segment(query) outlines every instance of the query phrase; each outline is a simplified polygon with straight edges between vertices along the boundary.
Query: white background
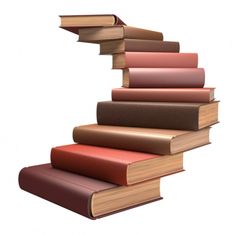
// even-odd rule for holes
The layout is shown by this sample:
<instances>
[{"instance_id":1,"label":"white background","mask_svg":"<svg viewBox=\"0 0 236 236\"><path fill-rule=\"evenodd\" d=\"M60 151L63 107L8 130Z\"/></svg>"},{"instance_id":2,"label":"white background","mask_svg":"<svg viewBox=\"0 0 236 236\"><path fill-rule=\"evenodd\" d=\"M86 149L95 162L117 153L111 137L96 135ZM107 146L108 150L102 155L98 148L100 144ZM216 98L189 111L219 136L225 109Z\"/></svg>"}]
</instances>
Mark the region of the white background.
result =
<instances>
[{"instance_id":1,"label":"white background","mask_svg":"<svg viewBox=\"0 0 236 236\"><path fill-rule=\"evenodd\" d=\"M236 235L235 217L236 205L235 181L236 177L235 164L235 83L236 79L235 66L236 44L235 25L236 19L234 1L203 1L175 0L155 1L150 0L140 1L94 1L90 0L64 1L31 1L27 0L15 1L8 0L0 2L0 112L0 145L1 149L0 180L1 191L0 198L0 235L151 235ZM18 186L18 172L25 166L49 162L49 154L52 146L72 143L72 130L74 126L96 122L96 101L110 100L111 88L121 86L121 71L111 71L111 56L98 56L99 49L97 45L76 42L77 36L59 28L60 21L58 15L63 14L90 14L92 13L115 13L129 25L163 32L166 40L180 41L182 52L199 52L199 67L206 68L206 86L216 87L216 96L221 101L219 114L221 123L213 127L211 131L212 144L186 153L185 158L185 172L164 178L161 183L161 189L163 200L98 220L93 221L20 190Z\"/></svg>"}]
</instances>

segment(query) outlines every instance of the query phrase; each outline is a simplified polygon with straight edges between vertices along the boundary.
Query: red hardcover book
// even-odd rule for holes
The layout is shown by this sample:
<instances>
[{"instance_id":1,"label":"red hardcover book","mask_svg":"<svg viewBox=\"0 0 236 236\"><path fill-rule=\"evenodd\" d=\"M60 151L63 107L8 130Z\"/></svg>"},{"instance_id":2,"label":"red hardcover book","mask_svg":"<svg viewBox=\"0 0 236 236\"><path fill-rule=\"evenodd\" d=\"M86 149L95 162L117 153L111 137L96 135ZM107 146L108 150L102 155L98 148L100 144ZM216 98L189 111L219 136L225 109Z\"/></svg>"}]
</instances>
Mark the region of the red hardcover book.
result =
<instances>
[{"instance_id":1,"label":"red hardcover book","mask_svg":"<svg viewBox=\"0 0 236 236\"><path fill-rule=\"evenodd\" d=\"M129 185L141 182L147 180L175 173L183 170L183 154L179 153L174 155L158 155L124 150L93 146L78 144L71 144L73 145L68 145L52 148L51 153L51 163L53 167L87 176L120 185Z\"/></svg>"},{"instance_id":2,"label":"red hardcover book","mask_svg":"<svg viewBox=\"0 0 236 236\"><path fill-rule=\"evenodd\" d=\"M198 57L197 53L169 53L149 52L127 52L119 54L114 54L113 57L113 69L135 68L196 68L198 64Z\"/></svg>"},{"instance_id":3,"label":"red hardcover book","mask_svg":"<svg viewBox=\"0 0 236 236\"><path fill-rule=\"evenodd\" d=\"M131 68L123 70L123 87L136 88L196 88L200 88L204 86L205 80L205 73L203 68Z\"/></svg>"},{"instance_id":4,"label":"red hardcover book","mask_svg":"<svg viewBox=\"0 0 236 236\"><path fill-rule=\"evenodd\" d=\"M112 100L115 101L133 101L154 102L184 102L203 103L207 103L213 100L214 100L214 88L115 88L117 89L112 89Z\"/></svg>"}]
</instances>

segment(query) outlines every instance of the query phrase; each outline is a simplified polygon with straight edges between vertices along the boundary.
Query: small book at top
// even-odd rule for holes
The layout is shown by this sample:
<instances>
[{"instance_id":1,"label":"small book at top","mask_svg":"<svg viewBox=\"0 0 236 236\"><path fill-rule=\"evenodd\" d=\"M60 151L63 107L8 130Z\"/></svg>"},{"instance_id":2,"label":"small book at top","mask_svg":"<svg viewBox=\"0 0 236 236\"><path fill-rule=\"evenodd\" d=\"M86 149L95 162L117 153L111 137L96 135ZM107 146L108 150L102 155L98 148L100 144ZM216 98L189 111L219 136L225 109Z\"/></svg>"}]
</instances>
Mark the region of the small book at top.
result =
<instances>
[{"instance_id":1,"label":"small book at top","mask_svg":"<svg viewBox=\"0 0 236 236\"><path fill-rule=\"evenodd\" d=\"M89 27L99 27L117 25L125 25L125 23L117 16L113 14L99 14L97 15L62 15L60 16L61 20L61 24L60 27L67 30L77 34L79 34L79 29Z\"/></svg>"}]
</instances>

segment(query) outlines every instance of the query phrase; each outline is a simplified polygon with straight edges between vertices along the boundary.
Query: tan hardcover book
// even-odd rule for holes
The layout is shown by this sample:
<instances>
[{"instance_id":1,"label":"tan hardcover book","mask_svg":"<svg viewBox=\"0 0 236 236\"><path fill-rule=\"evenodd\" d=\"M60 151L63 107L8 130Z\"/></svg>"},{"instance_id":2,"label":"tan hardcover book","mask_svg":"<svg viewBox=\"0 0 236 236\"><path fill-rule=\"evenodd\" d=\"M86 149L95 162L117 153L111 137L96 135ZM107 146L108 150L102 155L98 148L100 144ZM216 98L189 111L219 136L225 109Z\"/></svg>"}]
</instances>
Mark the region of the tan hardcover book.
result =
<instances>
[{"instance_id":1,"label":"tan hardcover book","mask_svg":"<svg viewBox=\"0 0 236 236\"><path fill-rule=\"evenodd\" d=\"M110 126L102 125L93 124L89 125L86 125L75 127L73 131L73 137L74 141L78 143L83 144L107 147L114 148L137 151L158 154L173 154L181 152L205 145L209 143L209 132L210 128L205 128L198 131L169 130L165 129L140 128L134 127Z\"/></svg>"},{"instance_id":2,"label":"tan hardcover book","mask_svg":"<svg viewBox=\"0 0 236 236\"><path fill-rule=\"evenodd\" d=\"M112 54L121 53L130 51L131 52L139 51L146 52L179 52L180 48L179 42L175 42L156 40L135 39L123 39L119 40L115 40L105 41L100 43L100 53L101 55Z\"/></svg>"},{"instance_id":3,"label":"tan hardcover book","mask_svg":"<svg viewBox=\"0 0 236 236\"><path fill-rule=\"evenodd\" d=\"M76 34L79 34L79 30L82 28L93 27L99 27L117 25L125 25L125 24L120 18L113 14L102 14L98 15L60 15L61 23L60 27Z\"/></svg>"},{"instance_id":4,"label":"tan hardcover book","mask_svg":"<svg viewBox=\"0 0 236 236\"><path fill-rule=\"evenodd\" d=\"M122 39L126 38L133 39L144 39L159 40L163 40L163 34L160 32L153 31L144 29L127 26L121 25L117 25L115 26L111 26L99 28L98 27L88 28L81 29L79 35L79 41L84 42L89 42L98 43L102 41L111 40Z\"/></svg>"}]
</instances>

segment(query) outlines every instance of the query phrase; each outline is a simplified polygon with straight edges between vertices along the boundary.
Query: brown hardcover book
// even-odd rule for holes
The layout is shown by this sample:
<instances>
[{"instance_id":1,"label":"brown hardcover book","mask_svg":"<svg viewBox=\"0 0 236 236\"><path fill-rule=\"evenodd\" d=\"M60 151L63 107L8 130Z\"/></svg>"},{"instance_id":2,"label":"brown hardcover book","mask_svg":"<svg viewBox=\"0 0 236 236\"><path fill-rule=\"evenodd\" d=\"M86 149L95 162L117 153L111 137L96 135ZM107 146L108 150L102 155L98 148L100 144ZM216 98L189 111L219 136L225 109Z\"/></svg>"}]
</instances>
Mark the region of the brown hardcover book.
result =
<instances>
[{"instance_id":1,"label":"brown hardcover book","mask_svg":"<svg viewBox=\"0 0 236 236\"><path fill-rule=\"evenodd\" d=\"M120 185L129 185L160 177L178 172L183 171L183 154L181 153L170 155L158 155L138 152L101 147L78 144L71 144L73 145L68 145L52 148L51 153L51 163L53 167L87 176Z\"/></svg>"},{"instance_id":2,"label":"brown hardcover book","mask_svg":"<svg viewBox=\"0 0 236 236\"><path fill-rule=\"evenodd\" d=\"M112 100L115 101L131 101L152 102L186 102L203 103L207 103L213 100L214 100L214 88L115 88L117 89L112 89Z\"/></svg>"},{"instance_id":3,"label":"brown hardcover book","mask_svg":"<svg viewBox=\"0 0 236 236\"><path fill-rule=\"evenodd\" d=\"M179 42L174 42L157 40L153 40L135 39L120 39L122 40L117 40L105 41L100 43L100 53L101 55L110 54L122 53L130 51L133 52L137 51L138 52L179 52L180 48Z\"/></svg>"},{"instance_id":4,"label":"brown hardcover book","mask_svg":"<svg viewBox=\"0 0 236 236\"><path fill-rule=\"evenodd\" d=\"M123 87L136 88L203 88L205 81L205 73L203 68L130 68L123 70Z\"/></svg>"},{"instance_id":5,"label":"brown hardcover book","mask_svg":"<svg viewBox=\"0 0 236 236\"><path fill-rule=\"evenodd\" d=\"M198 63L198 55L195 53L168 53L148 52L127 52L119 54L114 54L113 57L113 69L136 68L196 68Z\"/></svg>"},{"instance_id":6,"label":"brown hardcover book","mask_svg":"<svg viewBox=\"0 0 236 236\"><path fill-rule=\"evenodd\" d=\"M50 164L45 164L24 168L20 171L19 178L19 184L22 189L61 206L89 218L94 219L109 214L146 203L160 199L160 179L156 179L129 186L120 186L99 180L68 172L53 168L52 168Z\"/></svg>"},{"instance_id":7,"label":"brown hardcover book","mask_svg":"<svg viewBox=\"0 0 236 236\"><path fill-rule=\"evenodd\" d=\"M125 25L125 24L120 18L113 14L102 14L100 15L62 15L60 16L61 20L61 24L60 27L76 34L79 34L79 30L82 28L95 27L99 27L117 25Z\"/></svg>"},{"instance_id":8,"label":"brown hardcover book","mask_svg":"<svg viewBox=\"0 0 236 236\"><path fill-rule=\"evenodd\" d=\"M159 40L163 40L163 36L162 33L154 31L138 28L128 26L120 25L118 26L114 26L98 28L99 27L91 28L85 28L80 30L79 39L79 41L84 42L89 42L98 43L102 41L111 40L122 39L126 38L133 39L144 39Z\"/></svg>"},{"instance_id":9,"label":"brown hardcover book","mask_svg":"<svg viewBox=\"0 0 236 236\"><path fill-rule=\"evenodd\" d=\"M209 144L209 128L202 129L198 131L169 130L165 129L138 128L136 127L109 126L93 124L91 125L86 125L75 127L73 131L73 138L75 142L82 144L106 147L144 152L158 154L173 154L181 152L195 148L204 145Z\"/></svg>"},{"instance_id":10,"label":"brown hardcover book","mask_svg":"<svg viewBox=\"0 0 236 236\"><path fill-rule=\"evenodd\" d=\"M204 103L193 103L161 102L144 102L114 101L116 102L109 101L104 102L98 102L97 107L97 123L100 125L108 125L136 127L153 128L168 129L191 130L198 130L209 126L214 124L218 122L218 102Z\"/></svg>"}]
</instances>

